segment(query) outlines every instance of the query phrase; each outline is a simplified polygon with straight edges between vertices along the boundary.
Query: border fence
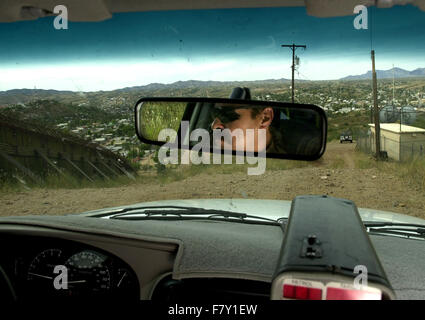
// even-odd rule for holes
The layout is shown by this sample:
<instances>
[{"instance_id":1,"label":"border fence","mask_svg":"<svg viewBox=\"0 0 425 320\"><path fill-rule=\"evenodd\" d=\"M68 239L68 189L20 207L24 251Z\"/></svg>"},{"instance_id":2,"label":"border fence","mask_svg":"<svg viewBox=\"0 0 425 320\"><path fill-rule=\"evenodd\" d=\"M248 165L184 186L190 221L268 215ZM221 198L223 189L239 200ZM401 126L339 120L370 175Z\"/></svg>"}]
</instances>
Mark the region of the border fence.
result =
<instances>
[{"instance_id":1,"label":"border fence","mask_svg":"<svg viewBox=\"0 0 425 320\"><path fill-rule=\"evenodd\" d=\"M130 179L135 179L136 173L126 159L101 146L67 133L26 122L0 114L0 180L13 178L20 182L24 179L37 183L42 183L52 173L61 176L65 179L71 176L79 180L87 180L92 182L96 179L110 180L115 177L126 176Z\"/></svg>"},{"instance_id":2,"label":"border fence","mask_svg":"<svg viewBox=\"0 0 425 320\"><path fill-rule=\"evenodd\" d=\"M356 143L356 150L362 151L363 152L367 154L371 154L373 153L372 146L373 141L371 137L366 134L362 134L364 135L357 136L355 139Z\"/></svg>"},{"instance_id":3,"label":"border fence","mask_svg":"<svg viewBox=\"0 0 425 320\"><path fill-rule=\"evenodd\" d=\"M420 143L421 144L415 143L402 143L400 146L400 154L402 159L405 159L417 157L425 157L425 140Z\"/></svg>"}]
</instances>

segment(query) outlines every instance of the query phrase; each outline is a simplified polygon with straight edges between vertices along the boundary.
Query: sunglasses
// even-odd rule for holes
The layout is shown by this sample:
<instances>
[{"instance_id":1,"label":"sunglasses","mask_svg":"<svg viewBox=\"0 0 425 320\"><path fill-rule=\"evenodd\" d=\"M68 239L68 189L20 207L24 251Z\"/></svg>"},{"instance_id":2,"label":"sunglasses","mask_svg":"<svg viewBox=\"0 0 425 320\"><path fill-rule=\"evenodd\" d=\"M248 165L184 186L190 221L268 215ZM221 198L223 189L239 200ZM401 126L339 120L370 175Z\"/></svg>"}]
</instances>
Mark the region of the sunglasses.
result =
<instances>
[{"instance_id":1,"label":"sunglasses","mask_svg":"<svg viewBox=\"0 0 425 320\"><path fill-rule=\"evenodd\" d=\"M212 112L212 114L213 118L217 118L223 123L227 123L232 122L239 119L240 115L234 110L241 108L223 107L213 107Z\"/></svg>"}]
</instances>

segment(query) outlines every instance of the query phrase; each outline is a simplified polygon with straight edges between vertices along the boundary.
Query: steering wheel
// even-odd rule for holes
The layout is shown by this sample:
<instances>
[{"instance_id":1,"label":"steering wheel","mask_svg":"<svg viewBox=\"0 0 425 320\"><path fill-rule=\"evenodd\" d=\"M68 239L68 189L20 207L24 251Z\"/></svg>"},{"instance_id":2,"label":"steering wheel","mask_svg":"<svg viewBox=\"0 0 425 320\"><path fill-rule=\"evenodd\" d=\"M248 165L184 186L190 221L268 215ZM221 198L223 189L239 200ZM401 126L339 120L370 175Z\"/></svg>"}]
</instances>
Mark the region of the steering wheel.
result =
<instances>
[{"instance_id":1,"label":"steering wheel","mask_svg":"<svg viewBox=\"0 0 425 320\"><path fill-rule=\"evenodd\" d=\"M0 265L0 300L1 302L12 303L17 301L17 298L16 293L13 287L9 278L3 268Z\"/></svg>"}]
</instances>

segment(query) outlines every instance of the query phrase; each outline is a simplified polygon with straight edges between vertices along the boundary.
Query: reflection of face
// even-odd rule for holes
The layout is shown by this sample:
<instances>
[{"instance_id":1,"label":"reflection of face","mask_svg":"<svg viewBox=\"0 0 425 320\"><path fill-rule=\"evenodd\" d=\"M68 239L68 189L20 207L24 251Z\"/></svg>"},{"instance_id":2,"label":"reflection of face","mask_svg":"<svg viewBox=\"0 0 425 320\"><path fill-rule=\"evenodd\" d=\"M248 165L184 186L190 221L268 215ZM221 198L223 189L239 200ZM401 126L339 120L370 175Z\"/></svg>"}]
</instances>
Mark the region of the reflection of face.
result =
<instances>
[{"instance_id":1,"label":"reflection of face","mask_svg":"<svg viewBox=\"0 0 425 320\"><path fill-rule=\"evenodd\" d=\"M228 108L221 117L219 114L214 120L211 126L212 130L223 130L228 129L232 136L231 140L225 138L220 141L214 141L215 146L227 149L242 151L251 151L255 152L264 151L270 139L268 128L273 119L273 108L265 108L253 117L253 109L244 108L238 109L234 109Z\"/></svg>"}]
</instances>

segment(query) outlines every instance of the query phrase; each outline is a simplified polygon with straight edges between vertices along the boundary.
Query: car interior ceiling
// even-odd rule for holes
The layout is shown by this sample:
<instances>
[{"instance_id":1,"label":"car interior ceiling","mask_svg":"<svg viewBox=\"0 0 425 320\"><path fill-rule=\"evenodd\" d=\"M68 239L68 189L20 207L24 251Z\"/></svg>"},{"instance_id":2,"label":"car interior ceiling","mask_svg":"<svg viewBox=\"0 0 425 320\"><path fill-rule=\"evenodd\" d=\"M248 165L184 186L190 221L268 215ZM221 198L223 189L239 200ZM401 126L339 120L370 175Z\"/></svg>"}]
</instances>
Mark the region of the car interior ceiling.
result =
<instances>
[{"instance_id":1,"label":"car interior ceiling","mask_svg":"<svg viewBox=\"0 0 425 320\"><path fill-rule=\"evenodd\" d=\"M351 15L353 10L352 8L357 5L362 5L371 6L371 0L350 0L346 1L320 0L268 0L264 1L252 0L221 0L211 1L207 0L189 1L178 1L166 0L162 1L152 0L135 1L133 0L98 0L92 1L70 0L66 2L69 9L69 21L99 21L111 18L114 13L125 12L201 9L255 8L258 7L305 7L308 15L319 17L330 17ZM56 0L45 0L41 1L33 0L3 0L0 4L0 22L8 22L35 19L53 14L54 7L58 4ZM390 7L402 3L407 3L413 1L383 0L379 0L374 3L379 7ZM414 0L413 4L425 12L425 0Z\"/></svg>"}]
</instances>

